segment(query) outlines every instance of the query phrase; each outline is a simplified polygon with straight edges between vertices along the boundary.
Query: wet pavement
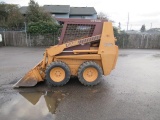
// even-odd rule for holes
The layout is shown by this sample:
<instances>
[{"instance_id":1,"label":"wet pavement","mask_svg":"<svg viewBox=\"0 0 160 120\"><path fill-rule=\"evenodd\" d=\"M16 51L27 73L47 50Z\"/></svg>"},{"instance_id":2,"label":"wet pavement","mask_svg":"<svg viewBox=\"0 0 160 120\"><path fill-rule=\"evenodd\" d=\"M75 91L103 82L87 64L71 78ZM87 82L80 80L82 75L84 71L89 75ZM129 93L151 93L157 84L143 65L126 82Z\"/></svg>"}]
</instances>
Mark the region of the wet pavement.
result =
<instances>
[{"instance_id":1,"label":"wet pavement","mask_svg":"<svg viewBox=\"0 0 160 120\"><path fill-rule=\"evenodd\" d=\"M13 89L12 86L15 82L19 80L22 76L42 59L45 48L39 48L5 47L0 47L0 115L0 120L68 120L160 120L160 50L120 50L119 56L116 68L109 76L104 77L104 79L99 85L92 87L88 87L81 85L77 78L72 78L65 86L61 87L47 87L44 83L40 83L32 88L27 88Z\"/></svg>"}]
</instances>

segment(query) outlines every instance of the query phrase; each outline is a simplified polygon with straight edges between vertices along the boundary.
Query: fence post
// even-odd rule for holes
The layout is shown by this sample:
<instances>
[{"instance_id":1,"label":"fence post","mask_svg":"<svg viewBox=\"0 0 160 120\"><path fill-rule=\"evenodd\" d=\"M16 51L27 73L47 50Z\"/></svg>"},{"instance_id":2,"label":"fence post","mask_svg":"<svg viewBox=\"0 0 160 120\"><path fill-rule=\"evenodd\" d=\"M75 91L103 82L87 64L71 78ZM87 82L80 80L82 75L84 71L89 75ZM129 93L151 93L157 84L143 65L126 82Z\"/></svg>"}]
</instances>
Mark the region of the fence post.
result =
<instances>
[{"instance_id":1,"label":"fence post","mask_svg":"<svg viewBox=\"0 0 160 120\"><path fill-rule=\"evenodd\" d=\"M15 40L15 32L12 32L13 34L12 33L13 37L12 35L13 39L13 46L17 46Z\"/></svg>"},{"instance_id":2,"label":"fence post","mask_svg":"<svg viewBox=\"0 0 160 120\"><path fill-rule=\"evenodd\" d=\"M25 30L25 34L26 38L25 36L26 42L27 47L28 47L28 43L27 36L27 32Z\"/></svg>"},{"instance_id":3,"label":"fence post","mask_svg":"<svg viewBox=\"0 0 160 120\"><path fill-rule=\"evenodd\" d=\"M30 34L29 35L30 46L31 48L31 43Z\"/></svg>"},{"instance_id":4,"label":"fence post","mask_svg":"<svg viewBox=\"0 0 160 120\"><path fill-rule=\"evenodd\" d=\"M124 47L124 37L123 39L123 49Z\"/></svg>"},{"instance_id":5,"label":"fence post","mask_svg":"<svg viewBox=\"0 0 160 120\"><path fill-rule=\"evenodd\" d=\"M5 35L5 31L3 31L4 37L4 44L6 47L6 42Z\"/></svg>"},{"instance_id":6,"label":"fence post","mask_svg":"<svg viewBox=\"0 0 160 120\"><path fill-rule=\"evenodd\" d=\"M147 38L145 48L148 48L148 35Z\"/></svg>"}]
</instances>

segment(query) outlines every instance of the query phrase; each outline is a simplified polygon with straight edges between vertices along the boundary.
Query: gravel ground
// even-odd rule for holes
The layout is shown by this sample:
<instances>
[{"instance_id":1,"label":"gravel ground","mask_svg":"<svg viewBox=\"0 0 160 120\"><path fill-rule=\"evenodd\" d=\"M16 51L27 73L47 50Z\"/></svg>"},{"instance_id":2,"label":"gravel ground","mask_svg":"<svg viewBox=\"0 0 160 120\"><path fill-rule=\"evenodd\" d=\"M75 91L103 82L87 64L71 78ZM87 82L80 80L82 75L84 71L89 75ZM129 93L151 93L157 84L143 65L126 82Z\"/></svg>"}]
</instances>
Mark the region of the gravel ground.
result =
<instances>
[{"instance_id":1,"label":"gravel ground","mask_svg":"<svg viewBox=\"0 0 160 120\"><path fill-rule=\"evenodd\" d=\"M80 84L77 78L72 78L68 84L62 87L47 87L44 83L40 83L32 88L27 88L13 89L12 85L17 81L28 71L42 59L45 48L34 48L12 47L0 47L0 115L0 120L31 120L29 119L36 120L48 120L52 119L57 120L160 120L160 54L160 50L143 50L139 49L135 50L130 49L126 50L120 50L117 65L115 70L108 76L104 77L104 79L99 85L92 87L86 87Z\"/></svg>"}]
</instances>

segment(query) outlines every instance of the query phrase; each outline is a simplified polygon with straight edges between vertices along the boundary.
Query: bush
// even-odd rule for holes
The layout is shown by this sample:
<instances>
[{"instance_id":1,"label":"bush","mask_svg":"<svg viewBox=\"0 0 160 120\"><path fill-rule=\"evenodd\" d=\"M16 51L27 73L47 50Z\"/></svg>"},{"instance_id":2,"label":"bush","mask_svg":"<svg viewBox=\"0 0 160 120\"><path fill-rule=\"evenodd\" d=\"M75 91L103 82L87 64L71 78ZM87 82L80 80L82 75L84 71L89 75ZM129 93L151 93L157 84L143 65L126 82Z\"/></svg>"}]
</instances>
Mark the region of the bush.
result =
<instances>
[{"instance_id":1,"label":"bush","mask_svg":"<svg viewBox=\"0 0 160 120\"><path fill-rule=\"evenodd\" d=\"M38 22L33 22L28 24L27 32L33 34L41 34L52 33L58 31L58 30L61 26L58 25L53 23L53 22L40 21Z\"/></svg>"}]
</instances>

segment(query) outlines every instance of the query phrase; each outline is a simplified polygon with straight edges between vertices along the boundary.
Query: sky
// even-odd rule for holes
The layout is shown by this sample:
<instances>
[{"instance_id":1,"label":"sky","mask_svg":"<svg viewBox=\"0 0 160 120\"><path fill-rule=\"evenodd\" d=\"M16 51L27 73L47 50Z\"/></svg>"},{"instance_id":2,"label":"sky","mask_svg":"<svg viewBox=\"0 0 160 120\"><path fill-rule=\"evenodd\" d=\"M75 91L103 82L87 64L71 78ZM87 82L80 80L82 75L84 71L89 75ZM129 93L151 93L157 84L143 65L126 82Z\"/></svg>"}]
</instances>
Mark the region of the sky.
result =
<instances>
[{"instance_id":1,"label":"sky","mask_svg":"<svg viewBox=\"0 0 160 120\"><path fill-rule=\"evenodd\" d=\"M129 24L128 29L131 30L140 30L141 27L144 23L146 27L146 29L155 28L160 28L160 1L158 0L102 0L104 1L96 0L35 0L40 6L47 5L69 5L72 7L93 7L96 9L97 13L102 12L106 14L109 18L110 19L114 21L114 26L118 26L119 22L121 23L121 28L122 30L126 30L127 29L127 25L128 17L129 15ZM2 3L2 1L6 3L18 4L21 6L27 6L29 2L29 0L0 0Z\"/></svg>"}]
</instances>

